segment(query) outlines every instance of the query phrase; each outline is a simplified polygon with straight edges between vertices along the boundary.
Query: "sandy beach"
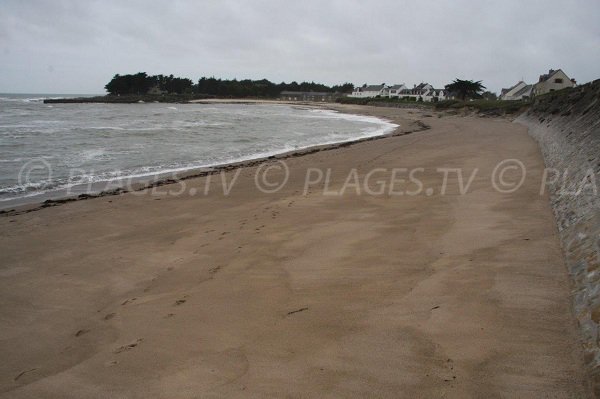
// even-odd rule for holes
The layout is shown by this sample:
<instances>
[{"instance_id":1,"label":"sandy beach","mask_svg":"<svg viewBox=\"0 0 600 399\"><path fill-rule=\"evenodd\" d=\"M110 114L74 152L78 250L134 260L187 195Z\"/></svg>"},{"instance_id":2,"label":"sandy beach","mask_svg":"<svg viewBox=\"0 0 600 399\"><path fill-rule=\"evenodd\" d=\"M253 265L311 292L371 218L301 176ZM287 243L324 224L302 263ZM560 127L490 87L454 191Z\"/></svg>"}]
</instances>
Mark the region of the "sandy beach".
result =
<instances>
[{"instance_id":1,"label":"sandy beach","mask_svg":"<svg viewBox=\"0 0 600 399\"><path fill-rule=\"evenodd\" d=\"M416 398L575 398L587 396L579 338L570 304L569 282L547 195L540 192L544 163L538 148L523 126L504 119L451 116L420 110L335 105L339 111L384 117L401 125L396 135L230 170L141 191L73 202L25 213L0 215L0 354L0 398L108 398L363 397ZM493 185L496 167L507 159L519 160L527 172L520 188L503 194ZM519 180L509 169L503 180Z\"/></svg>"}]
</instances>

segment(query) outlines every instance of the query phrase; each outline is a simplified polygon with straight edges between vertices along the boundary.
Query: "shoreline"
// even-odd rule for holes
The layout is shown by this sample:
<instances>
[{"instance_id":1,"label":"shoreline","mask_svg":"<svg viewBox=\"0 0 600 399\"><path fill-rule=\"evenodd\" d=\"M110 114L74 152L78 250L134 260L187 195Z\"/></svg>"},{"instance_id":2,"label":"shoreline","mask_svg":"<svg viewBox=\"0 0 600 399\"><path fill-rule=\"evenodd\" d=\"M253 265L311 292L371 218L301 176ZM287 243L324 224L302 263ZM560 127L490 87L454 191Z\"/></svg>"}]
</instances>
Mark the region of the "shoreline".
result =
<instances>
[{"instance_id":1,"label":"shoreline","mask_svg":"<svg viewBox=\"0 0 600 399\"><path fill-rule=\"evenodd\" d=\"M408 134L428 129L430 127L420 120L414 121L408 130L404 130L402 125L386 119L378 118L383 121L399 125L390 132L373 136L362 137L339 142L320 144L269 155L244 160L171 172L161 172L145 176L127 178L108 181L100 181L89 184L83 184L39 194L7 200L6 203L0 202L0 216L11 216L35 211L49 207L77 201L141 191L194 178L217 174L222 172L255 166L274 160L283 160L322 151L329 151L367 141ZM353 111L346 110L344 106L335 106L331 103L297 102L270 100L221 100L214 99L210 100L193 100L188 103L205 104L293 105L314 109L321 109L353 115L362 116L373 116L366 113L357 113ZM83 191L91 187L99 187L97 191ZM115 186L108 190L99 188L108 186ZM30 202L27 198L36 199ZM414 111L421 111L415 107Z\"/></svg>"}]
</instances>

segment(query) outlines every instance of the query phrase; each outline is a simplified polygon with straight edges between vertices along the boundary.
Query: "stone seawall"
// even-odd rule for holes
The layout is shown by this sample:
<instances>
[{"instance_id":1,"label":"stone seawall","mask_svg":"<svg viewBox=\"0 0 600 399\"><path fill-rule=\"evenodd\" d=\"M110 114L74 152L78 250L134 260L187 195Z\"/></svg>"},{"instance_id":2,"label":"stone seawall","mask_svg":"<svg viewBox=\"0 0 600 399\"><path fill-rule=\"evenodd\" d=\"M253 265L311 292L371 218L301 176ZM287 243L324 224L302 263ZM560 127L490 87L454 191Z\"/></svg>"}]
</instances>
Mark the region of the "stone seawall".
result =
<instances>
[{"instance_id":1,"label":"stone seawall","mask_svg":"<svg viewBox=\"0 0 600 399\"><path fill-rule=\"evenodd\" d=\"M546 163L548 187L568 270L572 280L572 297L575 314L581 329L585 356L584 361L589 368L591 383L596 397L600 397L600 79L591 83L537 98L531 108L515 121L529 127L529 134L538 141Z\"/></svg>"}]
</instances>

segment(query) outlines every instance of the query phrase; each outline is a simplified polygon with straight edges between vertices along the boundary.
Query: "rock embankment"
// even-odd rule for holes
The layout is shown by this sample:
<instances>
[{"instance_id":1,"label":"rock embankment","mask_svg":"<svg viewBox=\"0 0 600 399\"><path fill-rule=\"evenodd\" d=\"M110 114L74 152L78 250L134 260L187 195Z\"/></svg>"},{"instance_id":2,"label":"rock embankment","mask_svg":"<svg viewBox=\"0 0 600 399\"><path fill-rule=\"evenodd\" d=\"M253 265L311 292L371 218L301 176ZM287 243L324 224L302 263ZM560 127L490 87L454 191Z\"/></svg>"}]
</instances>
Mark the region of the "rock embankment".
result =
<instances>
[{"instance_id":1,"label":"rock embankment","mask_svg":"<svg viewBox=\"0 0 600 399\"><path fill-rule=\"evenodd\" d=\"M591 381L596 397L600 396L600 192L600 79L575 88L553 93L537 98L528 111L516 120L528 126L530 134L539 142L547 166L546 174L552 206L554 210L568 270L572 278L572 296L576 317L582 331L586 365L590 368Z\"/></svg>"}]
</instances>

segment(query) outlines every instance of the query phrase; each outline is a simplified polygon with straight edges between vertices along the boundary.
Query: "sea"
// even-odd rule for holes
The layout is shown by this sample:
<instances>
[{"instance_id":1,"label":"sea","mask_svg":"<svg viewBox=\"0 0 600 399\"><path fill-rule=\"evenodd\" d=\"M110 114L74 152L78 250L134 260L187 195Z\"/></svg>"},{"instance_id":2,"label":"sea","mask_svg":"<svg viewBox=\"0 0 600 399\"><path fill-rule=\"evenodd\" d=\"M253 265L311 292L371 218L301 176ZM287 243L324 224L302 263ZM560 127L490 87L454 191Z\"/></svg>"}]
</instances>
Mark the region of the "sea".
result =
<instances>
[{"instance_id":1,"label":"sea","mask_svg":"<svg viewBox=\"0 0 600 399\"><path fill-rule=\"evenodd\" d=\"M103 182L115 182L179 172L263 157L319 145L350 141L389 133L398 126L391 122L373 117L340 113L329 110L290 105L250 104L178 104L156 103L116 104L43 104L45 98L64 98L80 96L53 94L0 94L0 209L62 196L67 192L81 192L100 189ZM72 187L84 187L78 191Z\"/></svg>"}]
</instances>

